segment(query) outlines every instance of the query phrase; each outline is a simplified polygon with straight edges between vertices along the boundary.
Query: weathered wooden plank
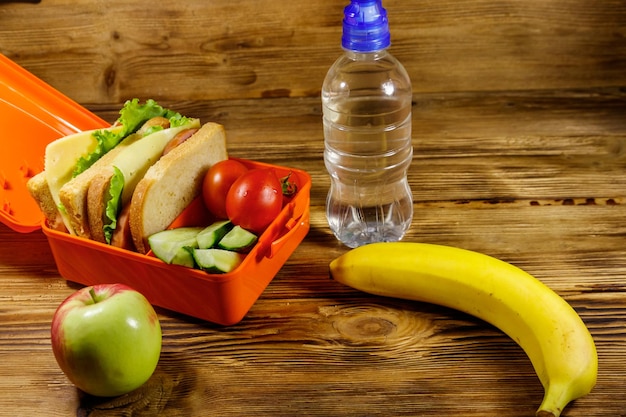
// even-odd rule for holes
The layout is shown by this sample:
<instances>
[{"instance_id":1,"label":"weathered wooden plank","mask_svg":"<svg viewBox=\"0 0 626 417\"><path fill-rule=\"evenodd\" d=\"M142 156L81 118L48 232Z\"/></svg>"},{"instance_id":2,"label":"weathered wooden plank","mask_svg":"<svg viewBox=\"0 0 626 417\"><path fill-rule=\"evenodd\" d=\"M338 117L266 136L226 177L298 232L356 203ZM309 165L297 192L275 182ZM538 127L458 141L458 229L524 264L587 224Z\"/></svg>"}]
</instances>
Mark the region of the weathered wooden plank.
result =
<instances>
[{"instance_id":1,"label":"weathered wooden plank","mask_svg":"<svg viewBox=\"0 0 626 417\"><path fill-rule=\"evenodd\" d=\"M460 414L473 416L496 413L509 416L531 415L542 395L541 386L523 352L510 339L480 321L454 311L425 304L366 296L353 291L334 297L321 291L311 298L260 299L242 324L228 328L210 325L164 312L160 315L165 337L164 351L157 371L150 383L135 395L112 399L98 399L80 396L57 369L49 347L49 321L55 306L53 300L72 291L54 278L48 278L54 282L44 300L31 290L19 300L0 299L0 309L3 313L0 372L3 389L0 401L5 410L16 410L14 400L36 390L38 399L19 406L22 411L40 412L45 409L48 415L66 415L75 407L110 414L145 408L148 415L199 415L209 412L218 416L251 415L371 415L375 416ZM601 365L598 385L592 394L576 402L567 412L567 416L617 416L622 410L624 331L626 316L623 297L600 292L585 295L575 303L598 343ZM33 285L33 277L10 279L3 277L4 291L14 293Z\"/></svg>"},{"instance_id":2,"label":"weathered wooden plank","mask_svg":"<svg viewBox=\"0 0 626 417\"><path fill-rule=\"evenodd\" d=\"M617 202L625 196L626 178L623 174L626 164L626 129L623 116L626 112L626 95L620 89L600 89L587 91L519 92L505 92L485 94L458 94L416 95L413 111L413 133L414 159L409 174L415 201L422 203L435 201L512 200L560 200L597 198ZM323 169L323 138L320 103L313 98L166 103L186 114L221 123L226 127L231 155L305 169L313 175L313 201L323 201L330 181ZM113 122L120 104L113 106L95 106L91 108ZM262 146L263 152L249 151L256 145Z\"/></svg>"},{"instance_id":3,"label":"weathered wooden plank","mask_svg":"<svg viewBox=\"0 0 626 417\"><path fill-rule=\"evenodd\" d=\"M0 51L112 122L122 102L129 97L154 98L184 113L225 124L231 155L306 169L312 174L311 231L241 323L226 328L159 309L164 335L163 354L155 376L141 391L116 399L95 399L78 393L58 369L50 350L49 325L56 306L78 287L60 278L42 232L21 235L0 224L0 414L13 415L141 415L292 416L349 416L532 415L544 392L527 358L516 344L491 326L459 312L426 304L368 296L328 279L328 262L346 250L329 231L323 210L328 183L322 160L323 147L319 90L325 72L339 52L341 3L322 0L303 2L188 0L183 3L53 0L36 4L0 3ZM415 86L413 119L415 159L408 176L415 196L415 218L406 240L453 245L487 253L526 269L562 295L579 313L596 339L600 361L599 383L591 394L569 406L563 416L625 416L626 311L625 284L626 153L624 29L626 2L477 0L407 1L385 0L392 24L394 53L407 65Z\"/></svg>"},{"instance_id":4,"label":"weathered wooden plank","mask_svg":"<svg viewBox=\"0 0 626 417\"><path fill-rule=\"evenodd\" d=\"M151 97L164 100L200 100L272 97L318 97L325 73L340 52L341 19L344 3L327 0L316 0L308 2L277 2L269 0L210 1L188 0L183 3L114 0L105 3L94 1L56 0L36 4L0 3L0 51L81 103L113 103L134 97ZM392 50L409 70L416 93L582 88L624 85L626 80L625 0L590 2L582 0L554 1L481 0L413 1L387 0L393 43Z\"/></svg>"}]
</instances>

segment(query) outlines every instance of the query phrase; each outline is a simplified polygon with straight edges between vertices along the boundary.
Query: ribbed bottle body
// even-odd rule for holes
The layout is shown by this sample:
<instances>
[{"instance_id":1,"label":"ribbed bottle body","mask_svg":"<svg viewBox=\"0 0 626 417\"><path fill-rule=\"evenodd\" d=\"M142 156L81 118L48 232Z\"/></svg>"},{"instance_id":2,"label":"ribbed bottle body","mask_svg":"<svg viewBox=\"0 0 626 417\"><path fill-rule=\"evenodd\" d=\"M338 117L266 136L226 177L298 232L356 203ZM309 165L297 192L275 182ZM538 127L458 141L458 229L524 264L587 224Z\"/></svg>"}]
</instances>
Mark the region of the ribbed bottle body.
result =
<instances>
[{"instance_id":1,"label":"ribbed bottle body","mask_svg":"<svg viewBox=\"0 0 626 417\"><path fill-rule=\"evenodd\" d=\"M412 160L411 125L411 84L404 68L393 56L384 50L373 53L354 53L348 52L337 60L328 73L322 89L323 119L325 147L324 158L331 180L327 201L326 212L330 228L340 241L350 247L356 247L367 243L400 240L410 226L413 213L412 195L407 181L407 171Z\"/></svg>"}]
</instances>

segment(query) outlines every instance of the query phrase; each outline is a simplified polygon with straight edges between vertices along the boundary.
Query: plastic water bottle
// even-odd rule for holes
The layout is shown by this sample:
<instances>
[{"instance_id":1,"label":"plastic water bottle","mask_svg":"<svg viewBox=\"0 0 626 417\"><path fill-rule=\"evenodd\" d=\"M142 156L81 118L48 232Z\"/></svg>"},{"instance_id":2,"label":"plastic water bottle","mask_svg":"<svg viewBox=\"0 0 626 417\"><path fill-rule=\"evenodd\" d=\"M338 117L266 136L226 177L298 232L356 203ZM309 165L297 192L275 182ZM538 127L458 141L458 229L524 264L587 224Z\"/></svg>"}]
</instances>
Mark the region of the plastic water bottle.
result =
<instances>
[{"instance_id":1,"label":"plastic water bottle","mask_svg":"<svg viewBox=\"0 0 626 417\"><path fill-rule=\"evenodd\" d=\"M411 116L412 94L410 79L402 64L386 50L391 44L386 10L382 7L381 0L353 0L344 10L342 46L344 51L329 70L322 88L323 119L325 144L324 161L332 181L326 202L326 213L330 228L340 241L352 248L368 243L400 240L410 226L413 213L412 196L406 174L412 159L413 150L411 142Z\"/></svg>"}]
</instances>

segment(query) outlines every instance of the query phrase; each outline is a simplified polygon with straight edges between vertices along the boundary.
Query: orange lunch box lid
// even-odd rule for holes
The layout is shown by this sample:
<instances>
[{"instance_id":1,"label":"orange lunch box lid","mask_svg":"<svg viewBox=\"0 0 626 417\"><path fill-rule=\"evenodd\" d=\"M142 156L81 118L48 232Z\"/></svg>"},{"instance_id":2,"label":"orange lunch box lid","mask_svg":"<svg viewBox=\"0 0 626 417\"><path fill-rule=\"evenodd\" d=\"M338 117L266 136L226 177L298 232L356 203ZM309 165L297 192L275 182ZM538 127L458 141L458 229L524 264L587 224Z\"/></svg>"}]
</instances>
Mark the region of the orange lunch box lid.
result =
<instances>
[{"instance_id":1,"label":"orange lunch box lid","mask_svg":"<svg viewBox=\"0 0 626 417\"><path fill-rule=\"evenodd\" d=\"M27 190L26 183L29 178L43 170L43 161L46 145L50 142L63 136L81 131L105 127L109 124L4 56L0 54L0 142L2 149L0 156L0 222L19 232L30 232L41 228L43 214Z\"/></svg>"}]
</instances>

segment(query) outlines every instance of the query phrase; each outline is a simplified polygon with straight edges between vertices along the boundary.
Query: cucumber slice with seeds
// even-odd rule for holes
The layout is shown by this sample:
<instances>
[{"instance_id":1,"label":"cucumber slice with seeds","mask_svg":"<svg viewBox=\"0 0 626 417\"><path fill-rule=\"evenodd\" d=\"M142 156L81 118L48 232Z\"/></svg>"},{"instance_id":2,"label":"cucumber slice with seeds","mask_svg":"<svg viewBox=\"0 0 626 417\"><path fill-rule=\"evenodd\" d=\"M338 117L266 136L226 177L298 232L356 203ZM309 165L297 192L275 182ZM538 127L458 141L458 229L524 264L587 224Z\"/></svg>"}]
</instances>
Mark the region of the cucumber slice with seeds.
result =
<instances>
[{"instance_id":1,"label":"cucumber slice with seeds","mask_svg":"<svg viewBox=\"0 0 626 417\"><path fill-rule=\"evenodd\" d=\"M201 231L196 237L198 244L198 248L202 249L206 249L214 247L233 227L233 224L227 220L215 222Z\"/></svg>"},{"instance_id":2,"label":"cucumber slice with seeds","mask_svg":"<svg viewBox=\"0 0 626 417\"><path fill-rule=\"evenodd\" d=\"M232 271L239 266L245 257L243 254L236 252L220 249L193 249L193 258L200 269L210 273L227 273Z\"/></svg>"},{"instance_id":3,"label":"cucumber slice with seeds","mask_svg":"<svg viewBox=\"0 0 626 417\"><path fill-rule=\"evenodd\" d=\"M148 240L151 249L156 257L169 264L173 263L173 261L180 262L185 262L186 256L181 251L185 252L184 247L189 247L196 248L198 245L196 237L203 227L181 227L174 229L161 231L150 236Z\"/></svg>"}]
</instances>

